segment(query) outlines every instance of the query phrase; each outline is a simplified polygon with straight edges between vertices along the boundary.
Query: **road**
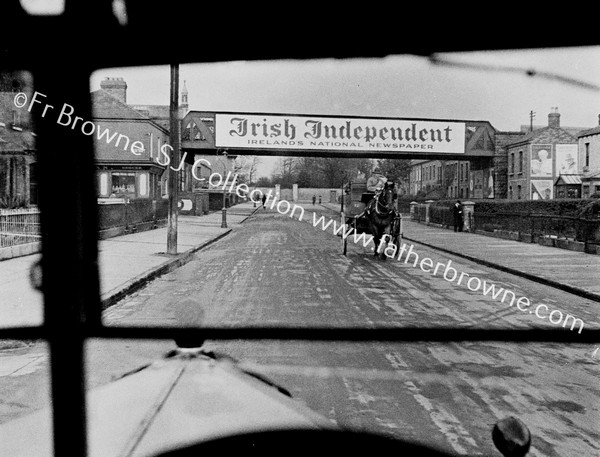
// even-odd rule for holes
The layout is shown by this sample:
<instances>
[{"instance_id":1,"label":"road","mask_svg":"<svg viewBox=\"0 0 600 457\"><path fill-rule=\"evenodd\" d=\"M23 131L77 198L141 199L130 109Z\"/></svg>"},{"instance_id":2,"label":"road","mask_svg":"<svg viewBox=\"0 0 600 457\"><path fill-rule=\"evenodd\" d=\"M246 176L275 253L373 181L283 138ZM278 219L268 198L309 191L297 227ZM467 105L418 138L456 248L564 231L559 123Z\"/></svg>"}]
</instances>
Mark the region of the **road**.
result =
<instances>
[{"instance_id":1,"label":"road","mask_svg":"<svg viewBox=\"0 0 600 457\"><path fill-rule=\"evenodd\" d=\"M593 357L593 345L479 343L443 344L340 343L209 341L206 347L228 354L287 388L295 398L339 424L431 444L462 455L499 455L492 445L490 429L497 420L512 414L523 420L534 434L532 456L598 455L600 451L600 384L600 353ZM369 249L350 243L348 257L341 256L341 239L312 225L312 205L308 205L302 222L272 210L262 210L222 240L199 252L193 261L151 283L104 312L106 325L222 325L389 326L415 325L499 328L545 327L552 324L432 274L403 261L374 259ZM421 256L446 264L450 259L457 270L500 285L536 303L541 302L582 319L589 326L597 325L596 303L533 282L415 244L413 249ZM171 342L91 342L88 386L101 385L161 355L174 346ZM43 349L34 344L31 368L20 376L0 377L0 392L10 389L19 393L16 408L3 399L3 421L43 404L47 371ZM335 213L317 205L317 214L336 217Z\"/></svg>"}]
</instances>

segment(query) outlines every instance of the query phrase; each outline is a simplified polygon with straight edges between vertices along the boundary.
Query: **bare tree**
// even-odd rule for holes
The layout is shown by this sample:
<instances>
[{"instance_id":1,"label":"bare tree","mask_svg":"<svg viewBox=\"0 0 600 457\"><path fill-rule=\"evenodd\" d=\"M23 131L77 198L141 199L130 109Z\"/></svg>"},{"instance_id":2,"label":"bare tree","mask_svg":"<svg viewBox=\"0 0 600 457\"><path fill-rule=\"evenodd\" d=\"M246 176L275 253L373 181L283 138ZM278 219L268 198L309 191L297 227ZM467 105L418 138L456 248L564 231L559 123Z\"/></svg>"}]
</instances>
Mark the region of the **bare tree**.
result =
<instances>
[{"instance_id":1,"label":"bare tree","mask_svg":"<svg viewBox=\"0 0 600 457\"><path fill-rule=\"evenodd\" d=\"M253 183L255 179L257 171L258 171L258 167L261 163L262 162L260 157L258 156L250 156L248 161L247 168L248 183Z\"/></svg>"},{"instance_id":2,"label":"bare tree","mask_svg":"<svg viewBox=\"0 0 600 457\"><path fill-rule=\"evenodd\" d=\"M283 157L279 159L275 175L273 177L273 181L278 183L284 187L291 187L296 181L297 176L298 162L296 158L292 157Z\"/></svg>"}]
</instances>

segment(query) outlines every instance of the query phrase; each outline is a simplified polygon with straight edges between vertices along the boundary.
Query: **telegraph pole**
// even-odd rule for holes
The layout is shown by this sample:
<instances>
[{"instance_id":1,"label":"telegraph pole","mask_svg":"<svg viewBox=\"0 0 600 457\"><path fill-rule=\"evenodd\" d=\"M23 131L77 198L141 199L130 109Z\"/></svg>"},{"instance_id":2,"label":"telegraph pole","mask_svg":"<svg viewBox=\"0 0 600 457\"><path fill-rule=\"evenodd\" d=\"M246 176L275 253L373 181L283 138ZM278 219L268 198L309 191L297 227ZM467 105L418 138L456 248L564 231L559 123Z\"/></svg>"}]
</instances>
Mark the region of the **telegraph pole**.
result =
<instances>
[{"instance_id":1,"label":"telegraph pole","mask_svg":"<svg viewBox=\"0 0 600 457\"><path fill-rule=\"evenodd\" d=\"M223 193L222 198L223 202L222 213L222 219L221 228L227 228L227 219L226 196L226 188L227 180L228 172L227 174L228 169L227 156L227 150L225 150L224 152L223 150L224 162L224 173L226 176L226 181L224 185L223 186ZM234 175L234 179L235 181L235 177Z\"/></svg>"},{"instance_id":2,"label":"telegraph pole","mask_svg":"<svg viewBox=\"0 0 600 457\"><path fill-rule=\"evenodd\" d=\"M529 114L530 116L530 132L534 131L533 130L533 120L535 117L535 112L531 110Z\"/></svg>"},{"instance_id":3,"label":"telegraph pole","mask_svg":"<svg viewBox=\"0 0 600 457\"><path fill-rule=\"evenodd\" d=\"M178 184L179 186L178 172L174 170L179 167L180 157L180 137L179 104L178 98L179 90L179 64L171 64L170 99L170 133L171 157L169 170L168 187L168 197L169 201L168 210L167 254L177 254L177 229L178 207Z\"/></svg>"}]
</instances>

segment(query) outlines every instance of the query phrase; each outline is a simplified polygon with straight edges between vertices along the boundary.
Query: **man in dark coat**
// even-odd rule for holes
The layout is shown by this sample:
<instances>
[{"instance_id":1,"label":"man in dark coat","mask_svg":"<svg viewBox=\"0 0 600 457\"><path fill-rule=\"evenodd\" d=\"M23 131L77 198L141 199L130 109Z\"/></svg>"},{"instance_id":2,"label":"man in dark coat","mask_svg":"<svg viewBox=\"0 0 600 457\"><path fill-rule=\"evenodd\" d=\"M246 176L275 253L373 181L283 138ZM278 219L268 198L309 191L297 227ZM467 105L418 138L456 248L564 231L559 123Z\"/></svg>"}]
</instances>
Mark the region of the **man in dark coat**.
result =
<instances>
[{"instance_id":1,"label":"man in dark coat","mask_svg":"<svg viewBox=\"0 0 600 457\"><path fill-rule=\"evenodd\" d=\"M453 206L452 208L454 224L454 232L462 232L463 230L463 207L459 199Z\"/></svg>"}]
</instances>

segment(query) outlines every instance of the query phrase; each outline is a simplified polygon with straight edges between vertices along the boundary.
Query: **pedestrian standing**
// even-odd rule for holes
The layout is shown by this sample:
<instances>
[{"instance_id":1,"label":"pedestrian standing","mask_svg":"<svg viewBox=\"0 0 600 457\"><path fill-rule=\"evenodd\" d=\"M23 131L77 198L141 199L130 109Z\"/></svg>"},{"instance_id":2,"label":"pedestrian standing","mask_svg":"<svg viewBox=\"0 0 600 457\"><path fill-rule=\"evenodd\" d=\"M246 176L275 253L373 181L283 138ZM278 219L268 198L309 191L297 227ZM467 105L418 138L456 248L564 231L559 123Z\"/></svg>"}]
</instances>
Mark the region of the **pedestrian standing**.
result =
<instances>
[{"instance_id":1,"label":"pedestrian standing","mask_svg":"<svg viewBox=\"0 0 600 457\"><path fill-rule=\"evenodd\" d=\"M319 204L321 204L322 200L321 196L319 194Z\"/></svg>"},{"instance_id":2,"label":"pedestrian standing","mask_svg":"<svg viewBox=\"0 0 600 457\"><path fill-rule=\"evenodd\" d=\"M452 209L453 214L454 232L462 232L464 223L463 218L463 207L459 199L453 206Z\"/></svg>"},{"instance_id":3,"label":"pedestrian standing","mask_svg":"<svg viewBox=\"0 0 600 457\"><path fill-rule=\"evenodd\" d=\"M262 199L262 203L263 209L265 209L265 205L267 197L265 197L267 196L263 194Z\"/></svg>"},{"instance_id":4,"label":"pedestrian standing","mask_svg":"<svg viewBox=\"0 0 600 457\"><path fill-rule=\"evenodd\" d=\"M313 195L312 198L312 203L314 207L316 200L316 195Z\"/></svg>"}]
</instances>

